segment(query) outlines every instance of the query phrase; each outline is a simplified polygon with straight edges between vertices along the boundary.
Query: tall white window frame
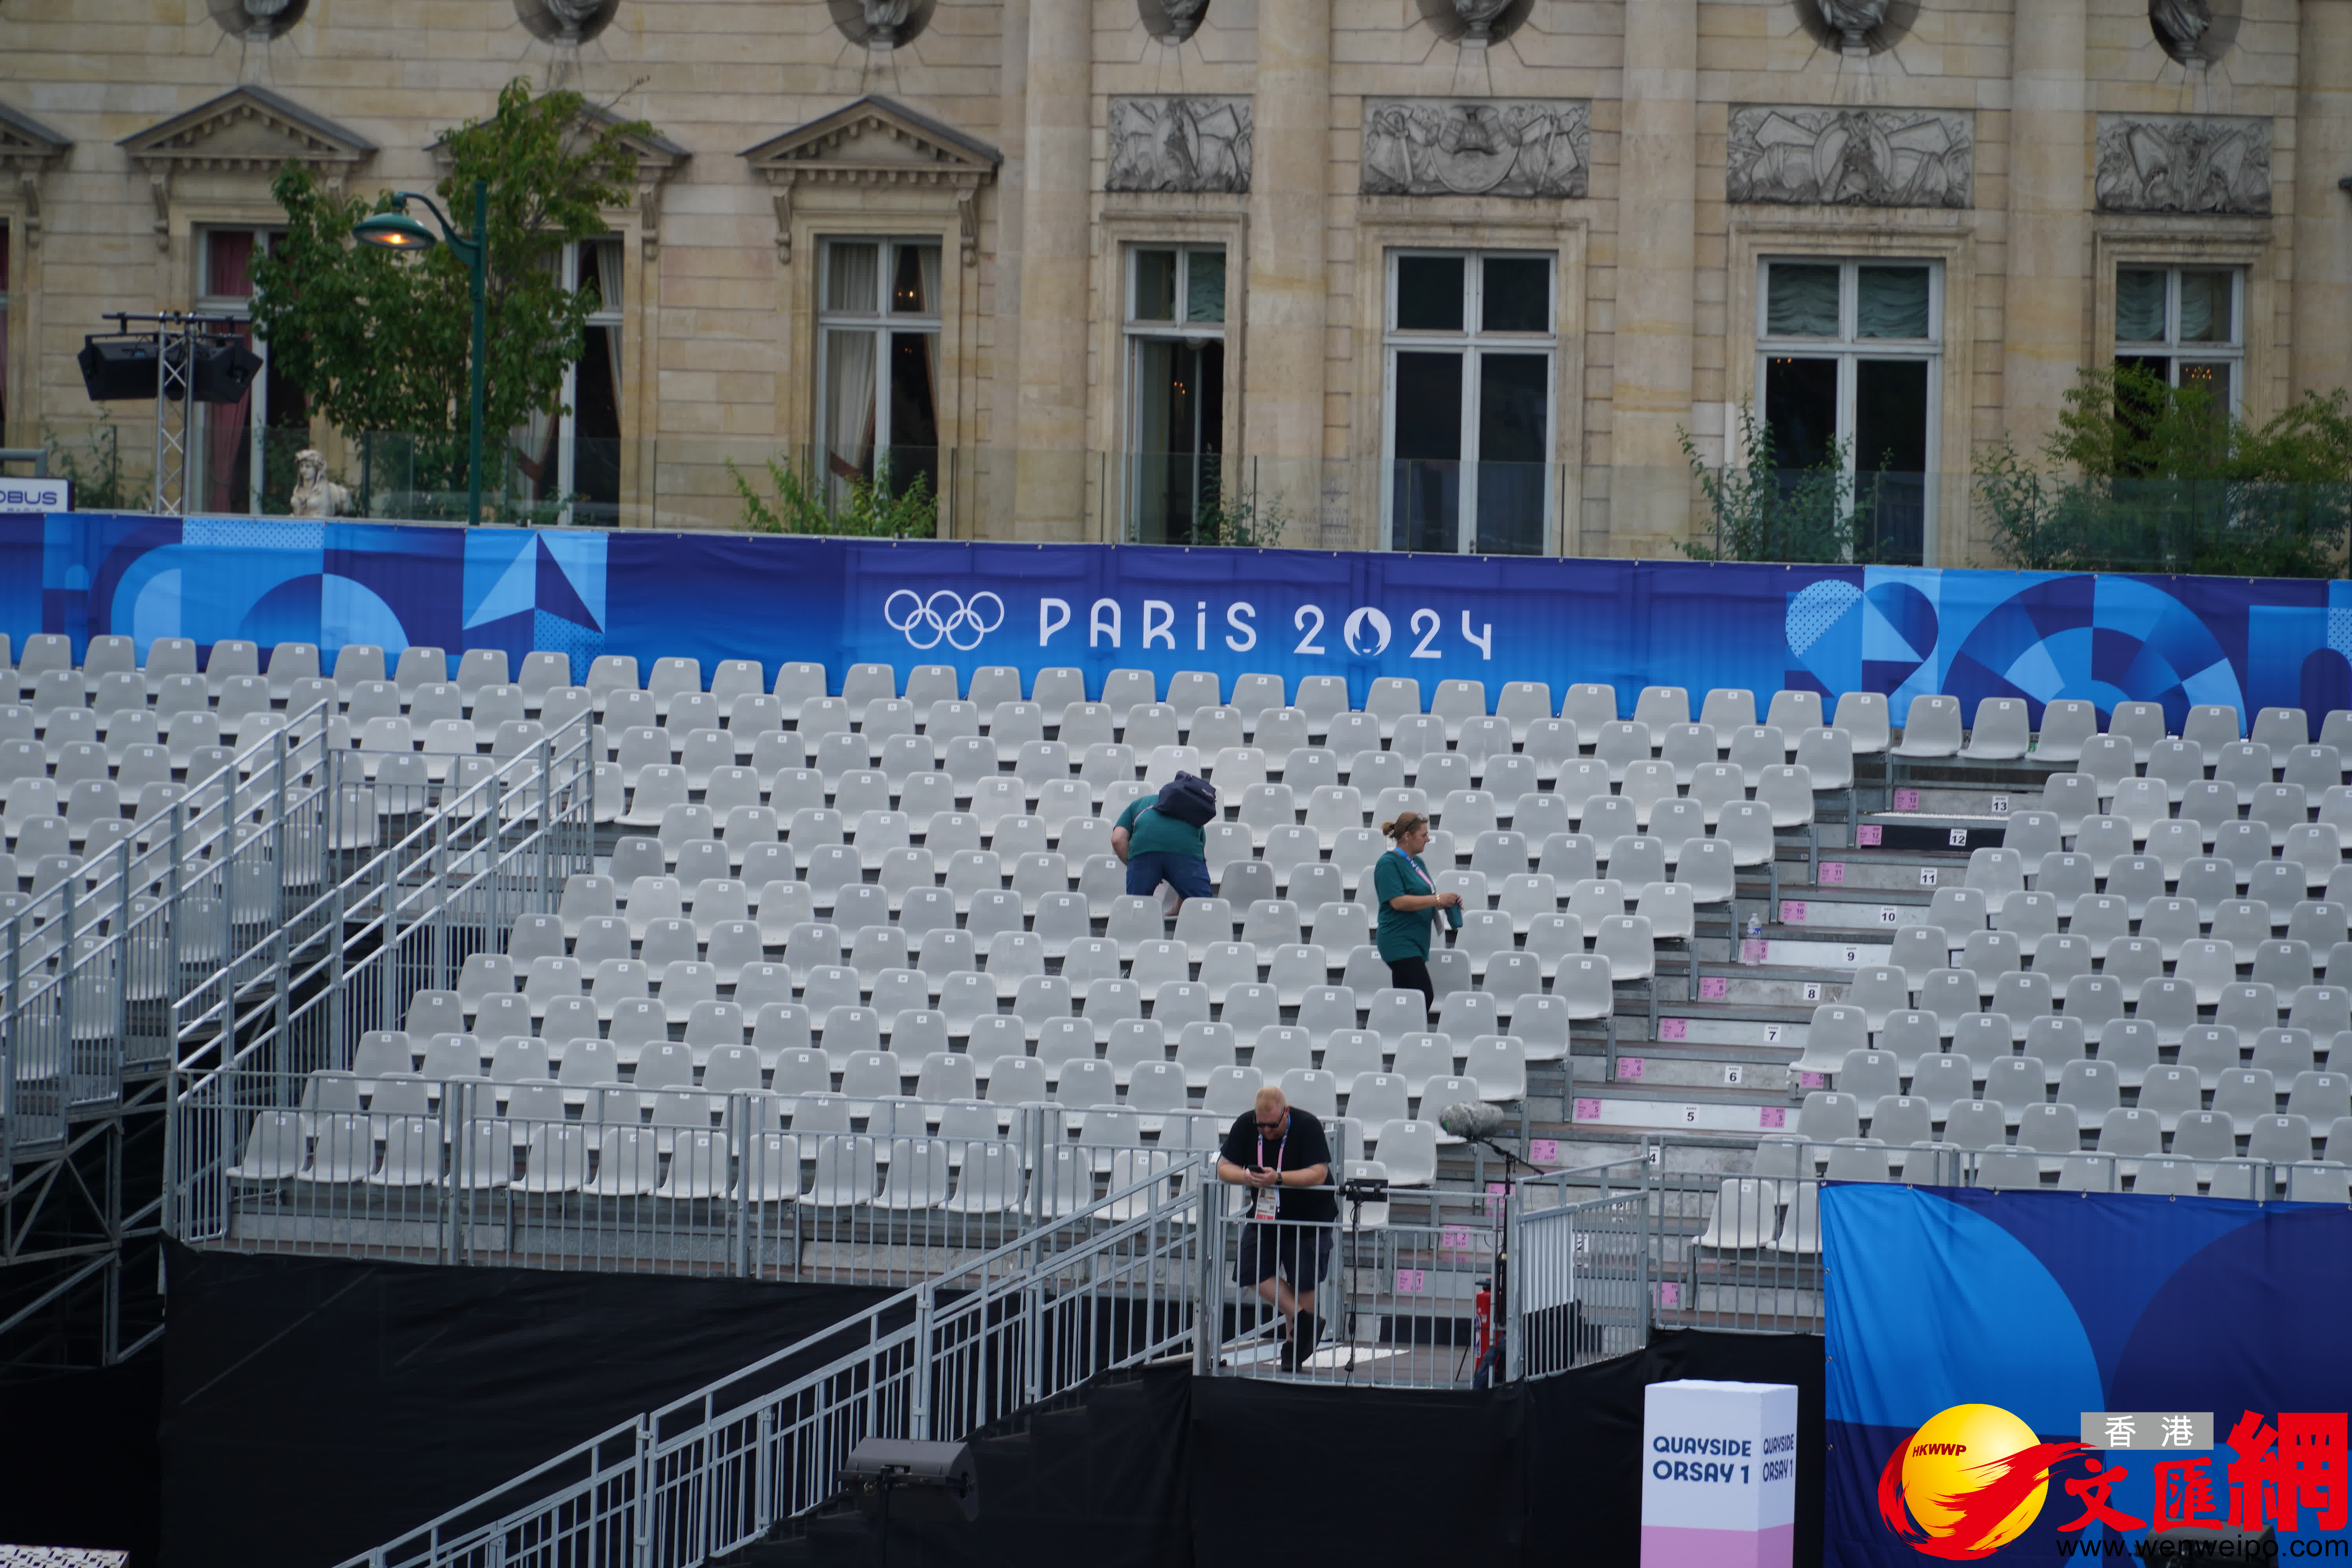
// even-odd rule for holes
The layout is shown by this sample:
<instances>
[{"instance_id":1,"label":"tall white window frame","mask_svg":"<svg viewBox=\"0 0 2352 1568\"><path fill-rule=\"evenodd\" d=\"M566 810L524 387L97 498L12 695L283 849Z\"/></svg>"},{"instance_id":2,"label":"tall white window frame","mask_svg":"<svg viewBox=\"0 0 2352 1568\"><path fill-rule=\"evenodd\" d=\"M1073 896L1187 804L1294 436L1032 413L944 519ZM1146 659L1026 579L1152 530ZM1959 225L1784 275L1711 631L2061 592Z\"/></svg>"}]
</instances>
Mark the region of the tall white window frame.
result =
<instances>
[{"instance_id":1,"label":"tall white window frame","mask_svg":"<svg viewBox=\"0 0 2352 1568\"><path fill-rule=\"evenodd\" d=\"M1232 279L1229 253L1223 243L1138 242L1124 249L1122 289L1126 369L1127 531L1131 542L1195 542L1202 517L1223 500L1227 360L1226 341Z\"/></svg>"},{"instance_id":2,"label":"tall white window frame","mask_svg":"<svg viewBox=\"0 0 2352 1568\"><path fill-rule=\"evenodd\" d=\"M562 285L570 291L591 288L597 301L586 318L582 357L565 367L560 393L563 414L531 416L509 436L515 482L527 504L562 500L554 521L560 525L617 526L621 458L620 415L626 386L625 365L626 278L626 247L622 236L614 233L565 243L558 262ZM598 412L583 418L583 397L593 398ZM604 387L588 385L586 375L604 375ZM583 437L583 425L593 426L600 433Z\"/></svg>"},{"instance_id":3,"label":"tall white window frame","mask_svg":"<svg viewBox=\"0 0 2352 1568\"><path fill-rule=\"evenodd\" d=\"M944 275L940 236L851 234L824 237L820 248L814 446L830 505L845 504L854 485L872 481L887 468L889 491L901 494L919 475L927 479L932 497L939 497L944 454L940 451ZM870 288L859 252L873 247Z\"/></svg>"},{"instance_id":4,"label":"tall white window frame","mask_svg":"<svg viewBox=\"0 0 2352 1568\"><path fill-rule=\"evenodd\" d=\"M2159 372L2170 386L2223 382L2217 405L2221 412L2235 413L2243 400L2245 346L2245 269L2239 267L2121 262L2116 267L2114 356L2118 363L2135 363ZM2161 333L2150 335L2145 329L2157 323L2158 310L2151 293L2160 288Z\"/></svg>"},{"instance_id":5,"label":"tall white window frame","mask_svg":"<svg viewBox=\"0 0 2352 1568\"><path fill-rule=\"evenodd\" d=\"M1553 550L1559 467L1553 460L1559 412L1557 392L1559 256L1551 251L1391 247L1384 265L1381 536L1383 549L1541 555ZM1458 265L1461 290L1458 313L1448 314L1443 279ZM1529 418L1531 400L1540 397L1540 414Z\"/></svg>"},{"instance_id":6,"label":"tall white window frame","mask_svg":"<svg viewBox=\"0 0 2352 1568\"><path fill-rule=\"evenodd\" d=\"M1905 256L1866 257L1777 254L1759 257L1756 278L1757 321L1756 411L1759 422L1776 433L1776 456L1790 471L1811 468L1834 447L1849 487L1877 480L1880 532L1871 558L1887 563L1933 564L1938 547L1937 485L1943 396L1945 268L1941 259ZM1864 273L1913 274L1926 274L1919 333L1884 331L1892 323L1876 300L1865 307ZM1837 300L1833 331L1821 312L1775 306L1775 268L1812 273L1837 270ZM1833 417L1821 425L1817 439L1788 439L1784 416L1801 380L1801 400L1810 409L1826 401ZM1834 366L1827 379L1815 367Z\"/></svg>"}]
</instances>

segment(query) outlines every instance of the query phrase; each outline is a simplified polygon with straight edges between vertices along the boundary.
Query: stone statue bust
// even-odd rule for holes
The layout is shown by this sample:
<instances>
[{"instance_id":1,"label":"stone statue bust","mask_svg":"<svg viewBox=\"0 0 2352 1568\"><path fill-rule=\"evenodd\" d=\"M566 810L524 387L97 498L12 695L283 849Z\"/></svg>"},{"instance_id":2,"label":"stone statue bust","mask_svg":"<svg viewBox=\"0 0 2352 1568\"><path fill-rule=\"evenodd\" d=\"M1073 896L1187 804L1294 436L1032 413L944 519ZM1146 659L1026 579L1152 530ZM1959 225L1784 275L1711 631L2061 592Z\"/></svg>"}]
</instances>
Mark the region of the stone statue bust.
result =
<instances>
[{"instance_id":1,"label":"stone statue bust","mask_svg":"<svg viewBox=\"0 0 2352 1568\"><path fill-rule=\"evenodd\" d=\"M1197 31L1207 7L1207 0L1163 0L1162 10L1169 29L1158 39L1164 44L1179 44L1190 38Z\"/></svg>"},{"instance_id":2,"label":"stone statue bust","mask_svg":"<svg viewBox=\"0 0 2352 1568\"><path fill-rule=\"evenodd\" d=\"M867 45L874 48L892 48L898 44L899 30L906 25L911 12L911 0L860 0L860 9L868 31Z\"/></svg>"},{"instance_id":3,"label":"stone statue bust","mask_svg":"<svg viewBox=\"0 0 2352 1568\"><path fill-rule=\"evenodd\" d=\"M1510 0L1452 0L1453 9L1468 30L1460 42L1465 47L1484 47L1492 41L1494 24L1507 7Z\"/></svg>"},{"instance_id":4,"label":"stone statue bust","mask_svg":"<svg viewBox=\"0 0 2352 1568\"><path fill-rule=\"evenodd\" d=\"M549 15L558 24L561 38L567 42L579 42L583 29L593 18L601 6L601 0L541 0Z\"/></svg>"},{"instance_id":5,"label":"stone statue bust","mask_svg":"<svg viewBox=\"0 0 2352 1568\"><path fill-rule=\"evenodd\" d=\"M306 517L331 517L349 513L352 499L348 489L327 479L324 458L316 448L306 448L296 455L297 482L289 500L292 515Z\"/></svg>"},{"instance_id":6,"label":"stone statue bust","mask_svg":"<svg viewBox=\"0 0 2352 1568\"><path fill-rule=\"evenodd\" d=\"M2149 15L2151 23L2162 40L2167 42L2177 51L2185 53L2193 51L2214 24L2210 0L2149 0Z\"/></svg>"},{"instance_id":7,"label":"stone statue bust","mask_svg":"<svg viewBox=\"0 0 2352 1568\"><path fill-rule=\"evenodd\" d=\"M291 0L240 0L247 20L247 34L249 40L267 43L278 18L287 9Z\"/></svg>"},{"instance_id":8,"label":"stone statue bust","mask_svg":"<svg viewBox=\"0 0 2352 1568\"><path fill-rule=\"evenodd\" d=\"M1867 53L1866 33L1883 24L1889 0L1816 0L1823 21L1840 35L1842 51L1851 56Z\"/></svg>"}]
</instances>

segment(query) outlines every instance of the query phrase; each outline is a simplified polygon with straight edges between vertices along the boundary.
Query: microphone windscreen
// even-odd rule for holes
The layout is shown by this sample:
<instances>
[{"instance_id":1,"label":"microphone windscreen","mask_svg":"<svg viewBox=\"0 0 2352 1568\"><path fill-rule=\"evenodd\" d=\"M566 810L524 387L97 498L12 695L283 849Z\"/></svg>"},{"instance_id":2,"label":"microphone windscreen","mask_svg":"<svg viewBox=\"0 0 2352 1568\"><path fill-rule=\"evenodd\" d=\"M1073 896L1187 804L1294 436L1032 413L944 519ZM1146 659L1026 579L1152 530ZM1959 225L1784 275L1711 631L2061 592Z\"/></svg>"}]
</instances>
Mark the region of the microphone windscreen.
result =
<instances>
[{"instance_id":1,"label":"microphone windscreen","mask_svg":"<svg viewBox=\"0 0 2352 1568\"><path fill-rule=\"evenodd\" d=\"M1451 1136L1471 1140L1489 1139L1502 1132L1508 1121L1504 1113L1496 1107L1477 1102L1465 1102L1449 1106L1441 1110L1437 1119L1440 1127Z\"/></svg>"}]
</instances>

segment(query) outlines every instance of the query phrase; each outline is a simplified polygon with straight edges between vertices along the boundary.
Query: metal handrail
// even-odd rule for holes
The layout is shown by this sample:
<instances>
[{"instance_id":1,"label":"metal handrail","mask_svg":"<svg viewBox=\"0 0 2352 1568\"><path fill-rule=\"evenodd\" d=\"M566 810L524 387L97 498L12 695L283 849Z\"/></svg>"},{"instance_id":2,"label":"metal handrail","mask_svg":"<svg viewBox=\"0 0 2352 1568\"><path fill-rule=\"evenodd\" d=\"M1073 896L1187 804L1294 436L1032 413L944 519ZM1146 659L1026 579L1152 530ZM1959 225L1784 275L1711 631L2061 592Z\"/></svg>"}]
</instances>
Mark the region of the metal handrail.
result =
<instances>
[{"instance_id":1,"label":"metal handrail","mask_svg":"<svg viewBox=\"0 0 2352 1568\"><path fill-rule=\"evenodd\" d=\"M689 1568L760 1539L779 1521L805 1511L832 1495L834 1473L858 1435L960 1436L978 1425L979 1409L940 1408L925 1392L938 1388L940 1370L974 1352L958 1328L1011 1292L1042 1291L1059 1277L1099 1273L1099 1260L1130 1244L1195 1227L1203 1171L1212 1170L1206 1155L1144 1179L985 1253L954 1271L909 1289L765 1356L694 1392L614 1426L398 1538L349 1561L343 1568L431 1568L509 1560L509 1544L527 1538L539 1550L562 1552L562 1542L609 1543L598 1555L652 1568ZM854 1332L866 1342L774 1388L742 1398L741 1385ZM1110 1223L1108 1214L1171 1181L1182 1184L1134 1218ZM1023 1379L1023 1401L1049 1396L1081 1380L1034 1376ZM501 1502L549 1476L570 1478L515 1508ZM1166 1348L1156 1341L1096 1371L1156 1359ZM982 1327L986 1334L1010 1340L1030 1321L1019 1316ZM604 1452L627 1442L628 1459L604 1467Z\"/></svg>"}]
</instances>

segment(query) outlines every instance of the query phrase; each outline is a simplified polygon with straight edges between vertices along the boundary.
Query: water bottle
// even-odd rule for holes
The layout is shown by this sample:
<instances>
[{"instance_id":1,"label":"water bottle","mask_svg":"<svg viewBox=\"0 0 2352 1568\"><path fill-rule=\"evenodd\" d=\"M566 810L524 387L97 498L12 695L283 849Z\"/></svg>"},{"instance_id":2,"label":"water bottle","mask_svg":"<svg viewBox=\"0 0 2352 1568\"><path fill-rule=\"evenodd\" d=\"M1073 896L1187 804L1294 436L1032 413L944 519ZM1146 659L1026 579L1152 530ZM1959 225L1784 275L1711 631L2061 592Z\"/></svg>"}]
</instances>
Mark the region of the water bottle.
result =
<instances>
[{"instance_id":1,"label":"water bottle","mask_svg":"<svg viewBox=\"0 0 2352 1568\"><path fill-rule=\"evenodd\" d=\"M1759 917L1751 913L1746 928L1746 935L1748 940L1760 940L1762 936L1762 923Z\"/></svg>"}]
</instances>

